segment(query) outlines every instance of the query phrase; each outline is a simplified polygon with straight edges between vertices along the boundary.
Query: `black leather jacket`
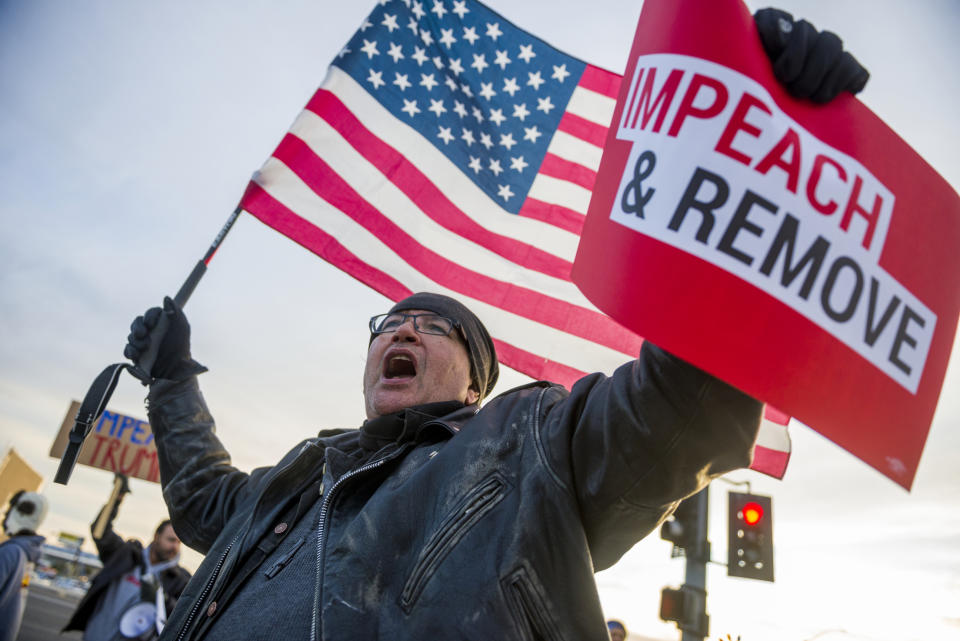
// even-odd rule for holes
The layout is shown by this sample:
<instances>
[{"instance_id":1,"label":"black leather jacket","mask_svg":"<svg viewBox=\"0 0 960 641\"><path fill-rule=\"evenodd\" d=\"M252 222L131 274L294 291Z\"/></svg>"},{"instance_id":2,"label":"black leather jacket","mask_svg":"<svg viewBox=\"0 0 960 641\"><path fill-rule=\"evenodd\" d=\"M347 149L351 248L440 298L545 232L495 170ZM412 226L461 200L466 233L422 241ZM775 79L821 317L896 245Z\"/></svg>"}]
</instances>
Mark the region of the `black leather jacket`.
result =
<instances>
[{"instance_id":1,"label":"black leather jacket","mask_svg":"<svg viewBox=\"0 0 960 641\"><path fill-rule=\"evenodd\" d=\"M733 388L647 343L638 360L620 367L610 378L596 373L579 381L570 392L544 381L511 390L489 401L481 410L468 406L438 419L408 408L404 437L383 447L356 468L361 430L323 433L296 446L278 465L248 474L236 470L213 431L213 423L193 378L179 384L161 380L151 388L149 416L159 451L161 479L175 529L186 544L208 554L168 621L163 640L201 637L207 620L217 616L258 616L229 610L230 596L280 542L295 502L323 477L320 535L310 544L321 562L300 595L278 595L274 608L293 597L314 600L315 639L528 639L575 640L608 638L592 573L608 567L659 524L681 499L699 490L715 476L749 464L761 414L760 404Z\"/></svg>"}]
</instances>

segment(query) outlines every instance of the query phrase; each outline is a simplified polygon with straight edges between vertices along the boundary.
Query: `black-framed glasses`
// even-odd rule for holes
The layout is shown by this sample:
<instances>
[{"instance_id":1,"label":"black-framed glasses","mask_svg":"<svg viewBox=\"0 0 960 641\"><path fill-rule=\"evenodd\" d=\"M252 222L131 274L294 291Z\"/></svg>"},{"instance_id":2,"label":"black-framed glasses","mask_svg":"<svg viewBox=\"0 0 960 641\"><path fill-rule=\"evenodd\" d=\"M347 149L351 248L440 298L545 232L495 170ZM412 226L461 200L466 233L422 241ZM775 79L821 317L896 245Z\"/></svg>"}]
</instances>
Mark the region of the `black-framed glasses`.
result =
<instances>
[{"instance_id":1,"label":"black-framed glasses","mask_svg":"<svg viewBox=\"0 0 960 641\"><path fill-rule=\"evenodd\" d=\"M448 317L432 313L407 314L402 312L375 315L369 321L370 332L375 335L394 332L410 318L413 322L414 330L419 333L424 334L448 336L457 326L457 322Z\"/></svg>"}]
</instances>

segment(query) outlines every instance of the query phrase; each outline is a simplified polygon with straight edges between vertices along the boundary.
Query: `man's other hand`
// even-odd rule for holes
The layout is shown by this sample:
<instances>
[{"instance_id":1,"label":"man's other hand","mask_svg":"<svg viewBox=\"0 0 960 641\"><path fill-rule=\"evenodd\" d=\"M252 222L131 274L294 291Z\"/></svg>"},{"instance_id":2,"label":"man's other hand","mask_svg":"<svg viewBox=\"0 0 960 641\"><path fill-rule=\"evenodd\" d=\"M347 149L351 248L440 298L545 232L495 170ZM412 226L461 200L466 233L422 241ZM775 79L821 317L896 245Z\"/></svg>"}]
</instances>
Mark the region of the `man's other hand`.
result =
<instances>
[{"instance_id":1,"label":"man's other hand","mask_svg":"<svg viewBox=\"0 0 960 641\"><path fill-rule=\"evenodd\" d=\"M827 103L845 90L855 95L863 89L869 77L869 72L848 52L843 50L842 40L835 34L828 31L818 32L814 26L804 20L794 20L791 14L777 9L767 8L755 12L754 17L764 49L772 62L775 76L792 95L819 103Z\"/></svg>"}]
</instances>

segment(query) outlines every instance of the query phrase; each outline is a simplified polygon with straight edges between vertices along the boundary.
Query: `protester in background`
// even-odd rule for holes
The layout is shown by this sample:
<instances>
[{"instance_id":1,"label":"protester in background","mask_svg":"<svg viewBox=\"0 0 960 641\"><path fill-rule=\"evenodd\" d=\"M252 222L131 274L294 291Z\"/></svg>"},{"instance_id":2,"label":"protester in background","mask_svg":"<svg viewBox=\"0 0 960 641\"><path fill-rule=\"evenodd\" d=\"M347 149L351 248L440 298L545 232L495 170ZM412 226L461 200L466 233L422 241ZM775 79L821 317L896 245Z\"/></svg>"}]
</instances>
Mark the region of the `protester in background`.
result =
<instances>
[{"instance_id":1,"label":"protester in background","mask_svg":"<svg viewBox=\"0 0 960 641\"><path fill-rule=\"evenodd\" d=\"M625 641L627 635L627 631L624 624L617 620L612 619L607 622L607 626L609 635L611 641Z\"/></svg>"},{"instance_id":2,"label":"protester in background","mask_svg":"<svg viewBox=\"0 0 960 641\"><path fill-rule=\"evenodd\" d=\"M20 490L11 498L3 523L4 532L11 538L0 545L0 641L13 641L17 636L20 627L26 600L26 589L32 567L40 558L41 548L45 538L37 534L37 530L48 512L48 501L41 494Z\"/></svg>"},{"instance_id":3,"label":"protester in background","mask_svg":"<svg viewBox=\"0 0 960 641\"><path fill-rule=\"evenodd\" d=\"M139 630L136 638L156 638L190 578L191 574L178 565L180 541L168 519L160 523L149 546L145 549L138 540L124 541L113 529L112 524L119 506L119 502L112 507L102 536L98 537L94 531L94 541L104 568L97 574L64 630L83 630L84 641L116 641L125 637L121 633L121 622L125 625L126 636L131 636L131 630Z\"/></svg>"}]
</instances>

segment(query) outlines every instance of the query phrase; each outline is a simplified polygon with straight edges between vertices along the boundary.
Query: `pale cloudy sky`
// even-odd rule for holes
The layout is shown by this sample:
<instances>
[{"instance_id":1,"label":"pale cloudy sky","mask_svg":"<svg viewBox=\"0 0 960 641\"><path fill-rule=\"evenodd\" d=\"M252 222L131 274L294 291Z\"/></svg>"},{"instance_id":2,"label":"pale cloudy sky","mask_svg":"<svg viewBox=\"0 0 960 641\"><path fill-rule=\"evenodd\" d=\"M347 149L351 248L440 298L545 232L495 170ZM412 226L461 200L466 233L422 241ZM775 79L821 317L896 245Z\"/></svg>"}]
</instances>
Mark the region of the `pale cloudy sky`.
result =
<instances>
[{"instance_id":1,"label":"pale cloudy sky","mask_svg":"<svg viewBox=\"0 0 960 641\"><path fill-rule=\"evenodd\" d=\"M0 338L0 448L14 447L50 479L57 463L45 455L71 398L79 398L102 366L119 359L130 320L179 286L238 200L251 173L260 166L321 80L326 66L371 8L362 2L143 2L0 0ZM960 639L960 377L952 364L912 493L901 489L804 426L793 426L794 458L783 483L744 471L730 476L774 497L777 582L772 584L727 578L723 567L710 565L708 583L712 636L742 633L744 641L790 641L810 638L863 640ZM201 381L224 440L242 469L272 463L293 443L322 427L355 426L362 415L360 384L366 341L365 319L387 306L383 299L251 218L242 216L186 310L194 329L194 354L212 369ZM874 76L860 97L954 186L960 185L958 44L960 6L953 1L789 0L779 6L839 33ZM510 20L587 61L622 73L641 3L603 0L590 3L500 0L489 4ZM654 534L598 579L605 608L641 636L677 639L674 627L657 620L660 587L682 583L682 562L669 560L669 546ZM80 468L68 488L44 486L53 506L46 530L83 533L110 488L108 473ZM157 487L138 481L116 525L121 532L146 538L164 511ZM711 531L715 560L725 558L726 484L712 486ZM110 407L142 417L143 388L124 378ZM526 379L509 372L497 388L502 391Z\"/></svg>"}]
</instances>

